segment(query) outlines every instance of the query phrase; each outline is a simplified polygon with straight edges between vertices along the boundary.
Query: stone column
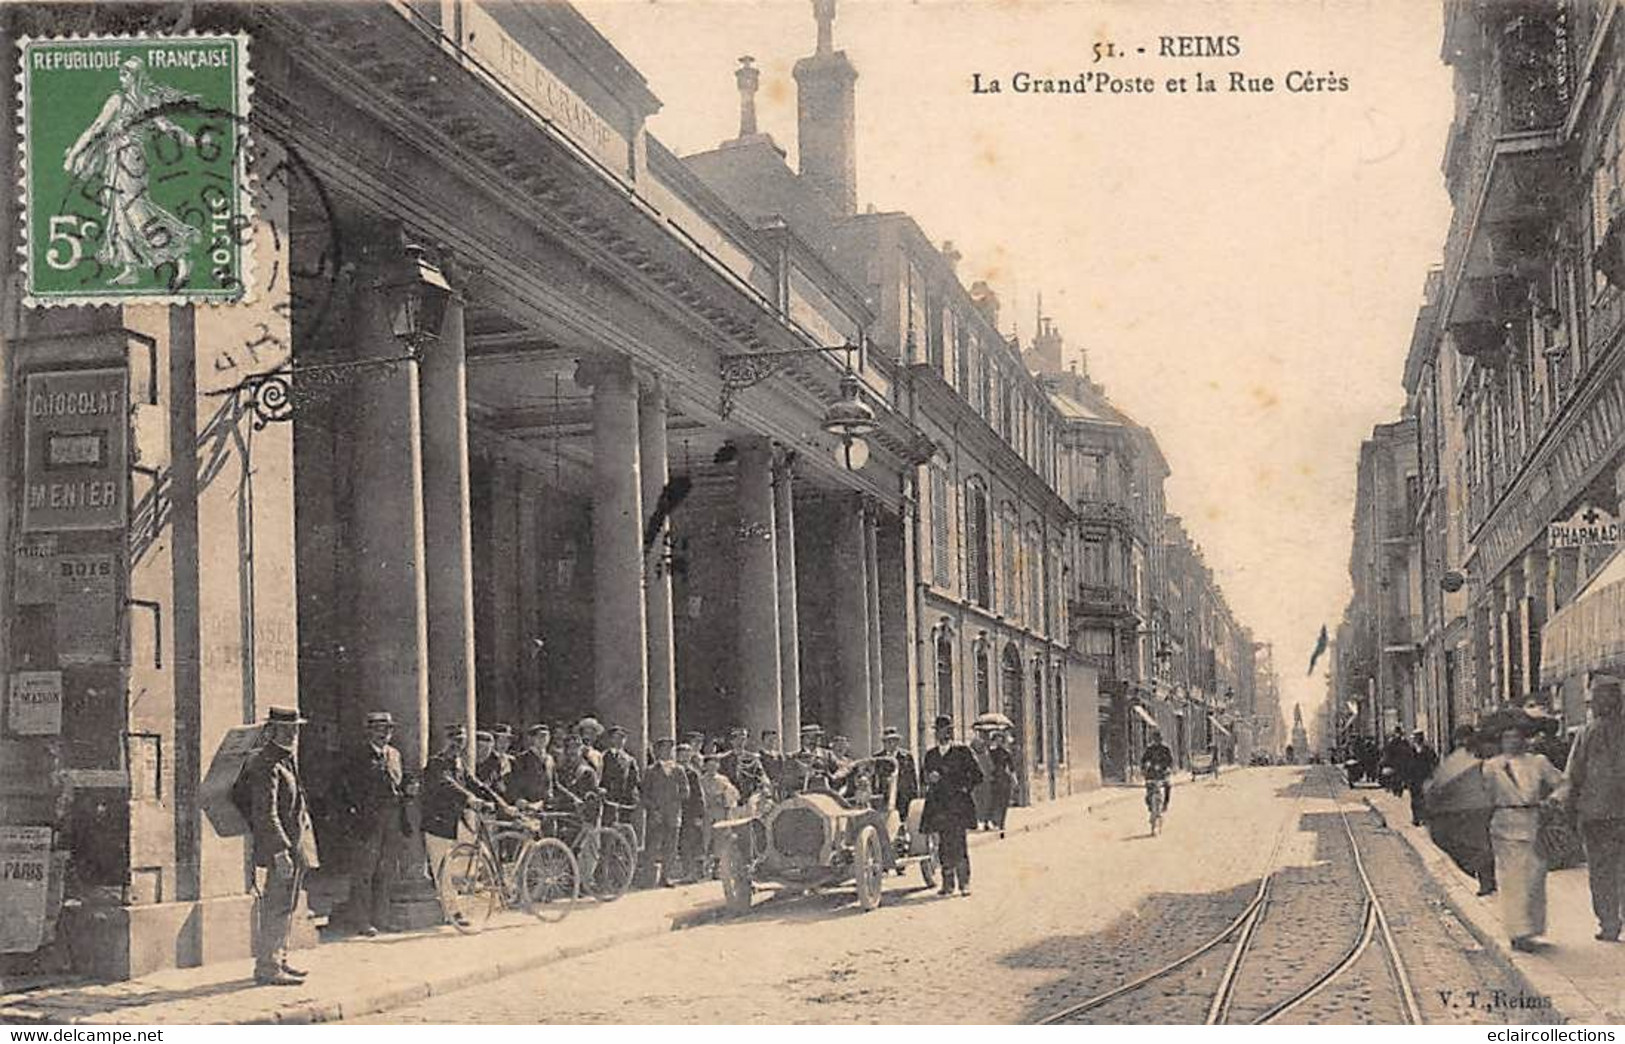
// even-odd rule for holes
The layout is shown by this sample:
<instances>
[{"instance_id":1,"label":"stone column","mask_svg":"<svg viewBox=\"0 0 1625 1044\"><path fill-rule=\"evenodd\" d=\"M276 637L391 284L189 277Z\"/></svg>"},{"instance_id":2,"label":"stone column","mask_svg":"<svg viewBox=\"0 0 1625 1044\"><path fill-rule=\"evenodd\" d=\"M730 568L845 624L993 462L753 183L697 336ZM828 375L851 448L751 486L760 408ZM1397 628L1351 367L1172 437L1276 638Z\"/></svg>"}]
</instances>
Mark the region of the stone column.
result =
<instances>
[{"instance_id":1,"label":"stone column","mask_svg":"<svg viewBox=\"0 0 1625 1044\"><path fill-rule=\"evenodd\" d=\"M884 680L881 639L881 617L878 542L879 506L872 501L865 503L864 518L864 538L867 636L871 746L855 748L861 756L878 748L885 722Z\"/></svg>"},{"instance_id":2,"label":"stone column","mask_svg":"<svg viewBox=\"0 0 1625 1044\"><path fill-rule=\"evenodd\" d=\"M646 625L643 595L641 482L636 382L629 363L622 359L583 360L576 371L576 382L593 390L593 482L592 533L593 549L594 691L596 712L605 725L619 724L628 730L628 747L642 751L648 744Z\"/></svg>"},{"instance_id":3,"label":"stone column","mask_svg":"<svg viewBox=\"0 0 1625 1044\"><path fill-rule=\"evenodd\" d=\"M1524 648L1525 691L1538 696L1543 690L1539 676L1540 656L1538 636L1549 616L1545 579L1548 575L1547 552L1544 535L1526 549L1523 558L1524 595L1528 602L1528 618L1523 632L1527 639Z\"/></svg>"},{"instance_id":4,"label":"stone column","mask_svg":"<svg viewBox=\"0 0 1625 1044\"><path fill-rule=\"evenodd\" d=\"M736 488L737 523L735 533L738 575L737 624L739 684L743 724L755 734L762 729L780 727L782 712L778 562L772 481L773 450L765 437L742 442L738 454Z\"/></svg>"},{"instance_id":5,"label":"stone column","mask_svg":"<svg viewBox=\"0 0 1625 1044\"><path fill-rule=\"evenodd\" d=\"M461 722L473 731L476 697L472 578L472 543L470 522L464 303L454 296L448 303L438 340L424 352L419 391L422 420L422 474L429 666L430 716L436 727Z\"/></svg>"},{"instance_id":6,"label":"stone column","mask_svg":"<svg viewBox=\"0 0 1625 1044\"><path fill-rule=\"evenodd\" d=\"M677 736L672 580L662 556L672 527L667 519L644 554L647 629L648 725L650 739ZM638 421L640 442L641 492L645 526L652 515L669 478L667 421L668 405L666 395L658 381L650 380L640 388Z\"/></svg>"},{"instance_id":7,"label":"stone column","mask_svg":"<svg viewBox=\"0 0 1625 1044\"><path fill-rule=\"evenodd\" d=\"M833 560L835 564L834 589L836 651L840 684L838 731L848 736L855 750L867 752L872 750L869 665L868 584L867 579L866 522L861 499L853 497L836 505L832 518Z\"/></svg>"},{"instance_id":8,"label":"stone column","mask_svg":"<svg viewBox=\"0 0 1625 1044\"><path fill-rule=\"evenodd\" d=\"M348 583L352 613L355 698L371 707L391 711L396 723L395 738L408 771L418 771L435 742L430 734L430 690L422 455L425 444L421 429L419 363L403 362L389 372L371 373L353 385L355 398L352 416L354 442L350 449L350 572ZM400 354L391 331L387 303L380 292L361 292L355 303L355 355L362 357Z\"/></svg>"},{"instance_id":9,"label":"stone column","mask_svg":"<svg viewBox=\"0 0 1625 1044\"><path fill-rule=\"evenodd\" d=\"M801 723L799 618L797 598L794 507L794 460L792 454L779 457L774 469L774 518L776 534L781 710L779 729L781 740L788 748L799 742L798 731Z\"/></svg>"}]
</instances>

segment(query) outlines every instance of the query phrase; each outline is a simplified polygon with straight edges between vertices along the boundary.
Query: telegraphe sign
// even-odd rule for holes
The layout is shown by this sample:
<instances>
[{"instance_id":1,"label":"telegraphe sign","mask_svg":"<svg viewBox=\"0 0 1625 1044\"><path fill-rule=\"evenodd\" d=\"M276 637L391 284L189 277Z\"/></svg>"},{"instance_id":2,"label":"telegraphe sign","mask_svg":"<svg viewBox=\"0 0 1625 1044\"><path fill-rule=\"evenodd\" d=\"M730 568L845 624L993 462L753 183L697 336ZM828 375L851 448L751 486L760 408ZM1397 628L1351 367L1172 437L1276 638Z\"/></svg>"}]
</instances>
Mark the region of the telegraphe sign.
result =
<instances>
[{"instance_id":1,"label":"telegraphe sign","mask_svg":"<svg viewBox=\"0 0 1625 1044\"><path fill-rule=\"evenodd\" d=\"M120 368L33 373L26 380L25 465L22 527L24 531L118 529L126 523L126 452L128 413L126 372Z\"/></svg>"},{"instance_id":2,"label":"telegraphe sign","mask_svg":"<svg viewBox=\"0 0 1625 1044\"><path fill-rule=\"evenodd\" d=\"M623 179L627 176L630 152L626 137L545 66L479 3L463 4L464 47L495 79L530 105L535 112Z\"/></svg>"},{"instance_id":3,"label":"telegraphe sign","mask_svg":"<svg viewBox=\"0 0 1625 1044\"><path fill-rule=\"evenodd\" d=\"M1592 507L1583 507L1568 520L1548 524L1548 549L1554 550L1595 546L1609 546L1619 543L1620 523L1614 516Z\"/></svg>"}]
</instances>

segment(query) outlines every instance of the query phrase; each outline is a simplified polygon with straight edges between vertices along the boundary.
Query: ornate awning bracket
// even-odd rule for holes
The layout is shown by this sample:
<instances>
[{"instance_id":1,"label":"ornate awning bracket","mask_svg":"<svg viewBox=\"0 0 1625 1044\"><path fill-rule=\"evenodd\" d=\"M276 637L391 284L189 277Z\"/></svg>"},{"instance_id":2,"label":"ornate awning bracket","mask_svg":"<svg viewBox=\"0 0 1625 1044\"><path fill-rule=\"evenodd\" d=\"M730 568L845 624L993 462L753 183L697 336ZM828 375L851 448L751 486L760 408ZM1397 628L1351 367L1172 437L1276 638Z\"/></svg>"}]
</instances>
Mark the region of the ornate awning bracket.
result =
<instances>
[{"instance_id":1,"label":"ornate awning bracket","mask_svg":"<svg viewBox=\"0 0 1625 1044\"><path fill-rule=\"evenodd\" d=\"M419 347L400 355L375 357L331 363L308 364L288 363L271 370L249 376L227 388L205 394L218 397L233 396L254 412L254 428L261 431L273 423L291 422L304 409L327 400L338 390L369 372L393 374L402 363L421 362L422 352Z\"/></svg>"},{"instance_id":2,"label":"ornate awning bracket","mask_svg":"<svg viewBox=\"0 0 1625 1044\"><path fill-rule=\"evenodd\" d=\"M731 353L719 355L719 373L721 392L718 412L721 419L728 420L734 409L735 393L761 383L779 371L787 360L821 354L840 352L851 353L859 350L859 345L849 343L836 346L816 346L752 353Z\"/></svg>"}]
</instances>

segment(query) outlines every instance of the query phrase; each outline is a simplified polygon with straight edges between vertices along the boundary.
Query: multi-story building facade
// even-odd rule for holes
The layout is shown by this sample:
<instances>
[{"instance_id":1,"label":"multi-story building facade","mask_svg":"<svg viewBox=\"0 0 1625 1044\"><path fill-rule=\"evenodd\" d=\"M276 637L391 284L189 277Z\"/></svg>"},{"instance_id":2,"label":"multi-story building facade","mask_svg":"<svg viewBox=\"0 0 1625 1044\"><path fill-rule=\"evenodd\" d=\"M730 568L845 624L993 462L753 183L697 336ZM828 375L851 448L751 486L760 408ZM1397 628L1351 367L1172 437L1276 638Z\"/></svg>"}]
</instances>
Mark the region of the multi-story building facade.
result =
<instances>
[{"instance_id":1,"label":"multi-story building facade","mask_svg":"<svg viewBox=\"0 0 1625 1044\"><path fill-rule=\"evenodd\" d=\"M1417 692L1421 589L1420 551L1415 529L1421 481L1417 469L1416 422L1408 420L1377 426L1360 451L1349 573L1353 588L1349 622L1351 642L1340 647L1344 669L1340 684L1345 685L1348 699L1359 704L1359 728L1368 735L1387 734L1399 726L1408 732L1419 726Z\"/></svg>"},{"instance_id":2,"label":"multi-story building facade","mask_svg":"<svg viewBox=\"0 0 1625 1044\"><path fill-rule=\"evenodd\" d=\"M1625 216L1620 72L1625 65L1616 0L1515 4L1479 0L1448 0L1445 5L1443 58L1455 73L1456 115L1445 146L1443 172L1453 209L1441 270L1429 275L1404 371L1408 422L1416 427L1418 490L1415 507L1419 643L1415 714L1437 742L1456 724L1503 705L1539 704L1572 727L1584 719L1584 677L1573 663L1542 671L1541 641L1546 622L1571 603L1617 546L1625 444ZM1369 600L1353 615L1371 615Z\"/></svg>"}]
</instances>

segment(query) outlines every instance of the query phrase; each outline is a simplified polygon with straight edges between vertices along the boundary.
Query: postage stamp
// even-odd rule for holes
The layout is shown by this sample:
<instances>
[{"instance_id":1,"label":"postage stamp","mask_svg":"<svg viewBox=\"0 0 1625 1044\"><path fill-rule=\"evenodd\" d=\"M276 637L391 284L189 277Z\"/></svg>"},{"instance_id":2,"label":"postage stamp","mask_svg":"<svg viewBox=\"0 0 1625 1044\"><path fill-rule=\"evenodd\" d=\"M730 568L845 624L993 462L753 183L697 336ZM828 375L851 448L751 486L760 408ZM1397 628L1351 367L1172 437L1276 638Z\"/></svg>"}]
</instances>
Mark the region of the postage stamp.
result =
<instances>
[{"instance_id":1,"label":"postage stamp","mask_svg":"<svg viewBox=\"0 0 1625 1044\"><path fill-rule=\"evenodd\" d=\"M86 304L233 302L252 294L252 204L247 182L250 85L246 34L180 34L165 36L26 38L21 40L19 138L22 144L24 304L38 306Z\"/></svg>"}]
</instances>

